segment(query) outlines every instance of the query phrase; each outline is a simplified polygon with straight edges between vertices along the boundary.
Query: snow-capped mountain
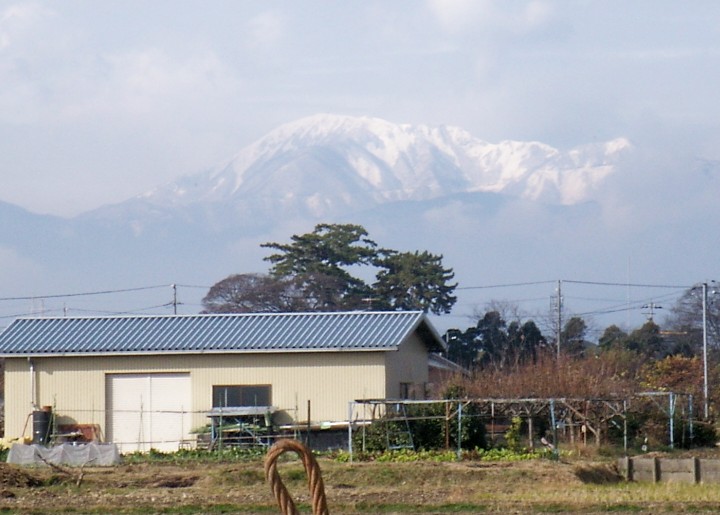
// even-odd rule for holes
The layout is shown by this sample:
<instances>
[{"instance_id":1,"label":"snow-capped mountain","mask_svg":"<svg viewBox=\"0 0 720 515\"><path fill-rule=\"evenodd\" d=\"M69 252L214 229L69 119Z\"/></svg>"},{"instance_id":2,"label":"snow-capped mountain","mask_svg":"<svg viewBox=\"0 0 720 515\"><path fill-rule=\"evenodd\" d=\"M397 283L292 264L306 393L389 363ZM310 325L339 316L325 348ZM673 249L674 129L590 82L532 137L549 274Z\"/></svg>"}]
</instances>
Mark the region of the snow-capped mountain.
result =
<instances>
[{"instance_id":1,"label":"snow-capped mountain","mask_svg":"<svg viewBox=\"0 0 720 515\"><path fill-rule=\"evenodd\" d=\"M0 321L36 308L36 293L123 289L130 285L184 284L181 313L198 312L206 288L230 274L267 271L265 242L287 242L293 234L308 232L318 223L361 223L379 245L403 251L424 250L444 255L444 263L453 269L461 286L454 324L461 324L477 303L504 297L507 292L472 288L477 286L574 277L615 281L628 279L630 261L643 274L644 283L686 284L705 276L704 263L717 263L717 244L707 233L707 220L720 216L716 192L720 190L720 163L704 161L690 162L681 158L671 161L620 139L562 150L537 142L507 141L488 143L459 128L400 125L374 118L317 115L280 126L222 164L114 205L107 205L70 219L36 215L0 202L0 280L7 298L17 297L17 305L0 304ZM154 297L131 304L92 296L83 306L78 298L42 301L42 312L117 310L168 312L170 287L162 287ZM597 311L590 299L581 308L578 294L566 302L581 313ZM545 310L553 286L533 297ZM693 249L691 259L673 249ZM692 204L673 202L680 196L693 199ZM665 249L657 260L658 245Z\"/></svg>"},{"instance_id":2,"label":"snow-capped mountain","mask_svg":"<svg viewBox=\"0 0 720 515\"><path fill-rule=\"evenodd\" d=\"M136 200L158 207L185 207L202 204L233 205L240 213L299 214L320 217L395 201L428 200L459 193L489 192L554 204L570 205L590 200L596 188L614 169L614 165L630 147L627 140L621 139L579 147L565 152L538 142L504 141L496 144L485 142L456 127L433 127L394 124L380 119L323 114L309 117L281 126L241 151L229 161L200 174L191 175L142 195Z\"/></svg>"}]
</instances>

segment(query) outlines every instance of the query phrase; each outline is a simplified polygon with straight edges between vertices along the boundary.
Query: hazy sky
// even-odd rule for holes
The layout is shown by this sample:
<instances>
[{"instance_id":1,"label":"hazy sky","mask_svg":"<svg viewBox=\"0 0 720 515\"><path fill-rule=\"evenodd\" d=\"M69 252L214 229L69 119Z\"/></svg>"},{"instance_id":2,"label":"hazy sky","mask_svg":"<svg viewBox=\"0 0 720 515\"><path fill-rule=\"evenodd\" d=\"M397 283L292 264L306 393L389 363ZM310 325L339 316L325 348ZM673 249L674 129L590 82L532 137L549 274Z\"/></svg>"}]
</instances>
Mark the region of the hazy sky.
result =
<instances>
[{"instance_id":1,"label":"hazy sky","mask_svg":"<svg viewBox=\"0 0 720 515\"><path fill-rule=\"evenodd\" d=\"M642 146L715 159L720 157L720 1L484 1L480 0L348 1L80 1L0 1L0 199L38 212L71 215L110 202L117 202L188 173L197 172L226 159L279 124L320 112L375 116L399 123L459 125L478 137L493 142L504 139L539 140L561 148L623 136Z\"/></svg>"}]
</instances>

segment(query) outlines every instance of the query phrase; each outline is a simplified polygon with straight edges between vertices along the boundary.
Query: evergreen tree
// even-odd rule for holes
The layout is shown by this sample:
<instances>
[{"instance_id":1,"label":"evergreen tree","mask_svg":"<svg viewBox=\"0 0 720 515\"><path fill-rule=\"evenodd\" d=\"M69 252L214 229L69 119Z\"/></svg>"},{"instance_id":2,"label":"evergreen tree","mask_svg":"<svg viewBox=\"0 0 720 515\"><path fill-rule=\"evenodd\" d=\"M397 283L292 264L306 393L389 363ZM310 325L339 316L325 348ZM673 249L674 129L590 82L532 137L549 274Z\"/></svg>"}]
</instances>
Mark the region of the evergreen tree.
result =
<instances>
[{"instance_id":1,"label":"evergreen tree","mask_svg":"<svg viewBox=\"0 0 720 515\"><path fill-rule=\"evenodd\" d=\"M458 283L450 283L454 277L453 269L442 266L442 255L435 255L425 251L403 252L379 248L362 226L351 224L318 224L311 233L291 236L291 243L266 243L260 246L277 251L264 259L271 263L269 275L255 274L236 274L221 280L211 288L203 302L207 312L337 311L368 308L388 310L419 310L436 314L449 313L456 300L452 294ZM372 286L351 273L369 267L377 275Z\"/></svg>"},{"instance_id":2,"label":"evergreen tree","mask_svg":"<svg viewBox=\"0 0 720 515\"><path fill-rule=\"evenodd\" d=\"M402 253L396 252L388 252L376 260L376 264L381 268L377 275L377 281L373 286L374 294L379 300L383 308L399 310L420 310L436 314L449 313L457 298L451 295L458 283L448 284L454 277L453 269L445 269L442 264L442 255L434 255L426 251L422 252L415 251Z\"/></svg>"}]
</instances>

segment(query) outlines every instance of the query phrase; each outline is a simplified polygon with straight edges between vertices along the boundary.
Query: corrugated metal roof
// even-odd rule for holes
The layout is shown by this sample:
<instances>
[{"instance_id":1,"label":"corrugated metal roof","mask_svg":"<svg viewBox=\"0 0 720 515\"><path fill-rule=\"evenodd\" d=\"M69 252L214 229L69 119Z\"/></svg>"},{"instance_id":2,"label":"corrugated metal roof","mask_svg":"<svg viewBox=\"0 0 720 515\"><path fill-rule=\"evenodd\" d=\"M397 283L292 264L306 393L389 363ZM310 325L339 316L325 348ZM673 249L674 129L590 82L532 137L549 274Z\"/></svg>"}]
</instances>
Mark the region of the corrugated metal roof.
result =
<instances>
[{"instance_id":1,"label":"corrugated metal roof","mask_svg":"<svg viewBox=\"0 0 720 515\"><path fill-rule=\"evenodd\" d=\"M0 336L0 356L85 355L164 353L331 351L394 350L415 330L430 350L442 350L443 342L422 312L339 312L329 313L232 314L47 318L18 318Z\"/></svg>"}]
</instances>

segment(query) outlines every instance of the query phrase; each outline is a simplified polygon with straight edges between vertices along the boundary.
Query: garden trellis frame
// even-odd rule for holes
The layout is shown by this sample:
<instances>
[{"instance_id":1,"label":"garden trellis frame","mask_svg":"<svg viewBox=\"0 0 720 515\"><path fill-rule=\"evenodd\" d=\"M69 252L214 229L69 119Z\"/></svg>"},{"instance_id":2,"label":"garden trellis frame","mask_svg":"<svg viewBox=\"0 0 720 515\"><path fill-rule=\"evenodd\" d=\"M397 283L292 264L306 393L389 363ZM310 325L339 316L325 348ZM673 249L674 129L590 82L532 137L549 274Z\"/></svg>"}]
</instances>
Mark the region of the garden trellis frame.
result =
<instances>
[{"instance_id":1,"label":"garden trellis frame","mask_svg":"<svg viewBox=\"0 0 720 515\"><path fill-rule=\"evenodd\" d=\"M583 443L587 443L588 432L594 437L595 443L598 447L611 424L622 430L624 452L628 451L628 432L627 421L633 398L649 396L669 419L670 448L674 440L674 421L677 399L686 396L688 400L688 410L682 412L688 419L689 427L692 435L692 395L668 392L646 392L625 398L570 398L566 397L548 398L479 398L420 400L396 399L359 399L348 403L348 450L351 462L353 458L353 431L357 429L364 432L366 427L377 421L395 421L407 423L414 420L444 419L447 425L455 418L460 435L463 422L463 414L471 404L474 408L474 415L488 419L491 425L491 437L496 433L492 427L498 421L520 417L527 422L529 449L535 448L533 419L547 418L552 435L552 449L556 453L560 430L574 444L578 436L575 429L579 427ZM445 415L408 416L406 407L416 405L439 405L445 405ZM654 399L668 395L669 401L667 410ZM462 453L461 443L458 438L457 455L459 460Z\"/></svg>"}]
</instances>

